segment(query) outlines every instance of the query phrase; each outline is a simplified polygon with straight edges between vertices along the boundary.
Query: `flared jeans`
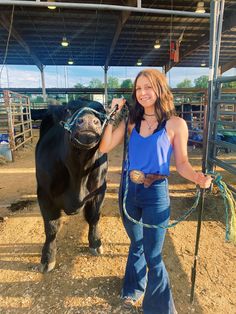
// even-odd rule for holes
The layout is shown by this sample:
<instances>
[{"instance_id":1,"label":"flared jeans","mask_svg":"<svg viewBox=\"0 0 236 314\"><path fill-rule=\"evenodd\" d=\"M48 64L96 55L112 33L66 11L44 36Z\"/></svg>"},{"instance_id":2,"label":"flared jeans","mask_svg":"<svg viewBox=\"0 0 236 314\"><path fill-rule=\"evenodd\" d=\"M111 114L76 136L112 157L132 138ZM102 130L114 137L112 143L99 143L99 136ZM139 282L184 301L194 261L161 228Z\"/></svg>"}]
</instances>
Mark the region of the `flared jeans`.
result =
<instances>
[{"instance_id":1,"label":"flared jeans","mask_svg":"<svg viewBox=\"0 0 236 314\"><path fill-rule=\"evenodd\" d=\"M169 279L162 257L162 250L166 232L166 228L148 228L129 220L122 212L123 223L130 240L130 245L126 268L121 295L122 298L130 298L137 301L144 293L143 306L144 314L171 314L176 313L170 288ZM154 225L158 225L164 227L168 224L170 213L170 204L167 179L156 181L149 187L145 188L143 184L135 184L129 180L128 185L128 192L125 205L127 213L136 220L145 224ZM125 187L123 187L123 196Z\"/></svg>"}]
</instances>

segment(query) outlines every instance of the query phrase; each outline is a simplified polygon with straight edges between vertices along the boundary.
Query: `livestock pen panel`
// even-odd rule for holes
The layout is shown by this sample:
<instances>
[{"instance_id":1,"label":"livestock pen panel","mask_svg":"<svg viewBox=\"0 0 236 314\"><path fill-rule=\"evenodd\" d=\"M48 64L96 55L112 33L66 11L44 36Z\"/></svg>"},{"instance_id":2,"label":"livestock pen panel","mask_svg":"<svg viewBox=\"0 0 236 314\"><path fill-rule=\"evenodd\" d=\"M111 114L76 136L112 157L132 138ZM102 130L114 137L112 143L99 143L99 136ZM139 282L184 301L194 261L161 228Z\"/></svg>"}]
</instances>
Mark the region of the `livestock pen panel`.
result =
<instances>
[{"instance_id":1,"label":"livestock pen panel","mask_svg":"<svg viewBox=\"0 0 236 314\"><path fill-rule=\"evenodd\" d=\"M32 126L30 108L30 104L29 97L16 93L11 91L5 90L0 98L0 134L4 135L6 139L9 143L13 158L14 158L14 153L19 147L24 146L26 142L33 140L32 130Z\"/></svg>"},{"instance_id":2,"label":"livestock pen panel","mask_svg":"<svg viewBox=\"0 0 236 314\"><path fill-rule=\"evenodd\" d=\"M188 127L189 133L189 144L202 146L203 142L204 125L207 101L207 91L203 89L204 90L188 89L173 89L174 102L176 110L178 115L186 121Z\"/></svg>"},{"instance_id":3,"label":"livestock pen panel","mask_svg":"<svg viewBox=\"0 0 236 314\"><path fill-rule=\"evenodd\" d=\"M231 77L218 77L217 79L212 101L212 108L211 113L209 119L209 146L207 159L209 168L211 170L216 166L226 170L232 174L236 175L236 90L234 89L222 90L222 85L226 83L236 83L236 76ZM230 153L230 157L226 161L219 152L223 150L226 152ZM230 188L236 193L236 189L231 186Z\"/></svg>"}]
</instances>

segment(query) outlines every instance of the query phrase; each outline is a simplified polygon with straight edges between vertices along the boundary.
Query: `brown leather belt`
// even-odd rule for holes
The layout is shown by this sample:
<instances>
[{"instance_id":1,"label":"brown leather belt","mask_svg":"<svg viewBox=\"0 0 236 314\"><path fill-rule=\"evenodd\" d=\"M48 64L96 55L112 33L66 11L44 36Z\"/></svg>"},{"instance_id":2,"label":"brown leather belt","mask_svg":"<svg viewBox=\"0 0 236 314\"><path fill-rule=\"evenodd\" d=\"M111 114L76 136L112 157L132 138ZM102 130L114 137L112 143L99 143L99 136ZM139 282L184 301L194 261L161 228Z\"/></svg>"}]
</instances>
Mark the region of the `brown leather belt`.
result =
<instances>
[{"instance_id":1,"label":"brown leather belt","mask_svg":"<svg viewBox=\"0 0 236 314\"><path fill-rule=\"evenodd\" d=\"M144 184L144 187L149 187L154 181L159 180L165 179L168 176L156 174L146 174L146 175L141 171L137 170L133 170L129 173L131 181L137 184Z\"/></svg>"}]
</instances>

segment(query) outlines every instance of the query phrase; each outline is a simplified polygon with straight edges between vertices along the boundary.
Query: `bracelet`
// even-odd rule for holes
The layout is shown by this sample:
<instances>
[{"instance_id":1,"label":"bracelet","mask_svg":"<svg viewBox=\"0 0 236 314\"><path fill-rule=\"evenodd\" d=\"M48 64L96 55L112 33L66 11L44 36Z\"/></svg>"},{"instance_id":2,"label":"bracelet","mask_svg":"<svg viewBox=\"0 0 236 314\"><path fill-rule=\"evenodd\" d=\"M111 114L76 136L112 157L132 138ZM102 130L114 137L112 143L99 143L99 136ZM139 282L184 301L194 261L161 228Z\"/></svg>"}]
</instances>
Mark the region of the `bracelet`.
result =
<instances>
[{"instance_id":1,"label":"bracelet","mask_svg":"<svg viewBox=\"0 0 236 314\"><path fill-rule=\"evenodd\" d=\"M109 124L114 125L115 121L115 118L114 117L110 117L107 122L107 124Z\"/></svg>"}]
</instances>

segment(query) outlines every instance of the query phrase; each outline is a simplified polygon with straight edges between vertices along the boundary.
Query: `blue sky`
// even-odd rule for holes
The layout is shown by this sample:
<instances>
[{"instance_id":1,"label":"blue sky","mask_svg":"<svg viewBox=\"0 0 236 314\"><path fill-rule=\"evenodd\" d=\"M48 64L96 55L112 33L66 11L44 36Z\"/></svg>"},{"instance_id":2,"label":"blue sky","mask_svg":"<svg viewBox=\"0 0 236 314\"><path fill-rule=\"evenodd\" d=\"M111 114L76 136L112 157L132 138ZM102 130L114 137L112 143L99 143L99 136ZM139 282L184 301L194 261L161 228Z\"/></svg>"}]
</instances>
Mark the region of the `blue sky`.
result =
<instances>
[{"instance_id":1,"label":"blue sky","mask_svg":"<svg viewBox=\"0 0 236 314\"><path fill-rule=\"evenodd\" d=\"M46 87L56 87L60 88L65 87L73 87L76 83L80 83L86 86L92 78L97 78L103 81L104 79L104 70L100 67L65 66L67 67L59 66L47 66L45 69L45 75ZM8 65L3 68L1 79L1 87L7 88L12 87L41 87L41 77L40 72L36 66L13 66ZM174 68L168 72L167 77L169 81L169 85L173 88L180 82L186 79L190 79L193 83L194 79L202 75L208 75L208 68ZM114 76L118 78L120 82L126 79L131 79L133 80L142 67L111 67L108 71L108 76ZM224 74L225 75L236 75L236 69L234 68Z\"/></svg>"}]
</instances>

